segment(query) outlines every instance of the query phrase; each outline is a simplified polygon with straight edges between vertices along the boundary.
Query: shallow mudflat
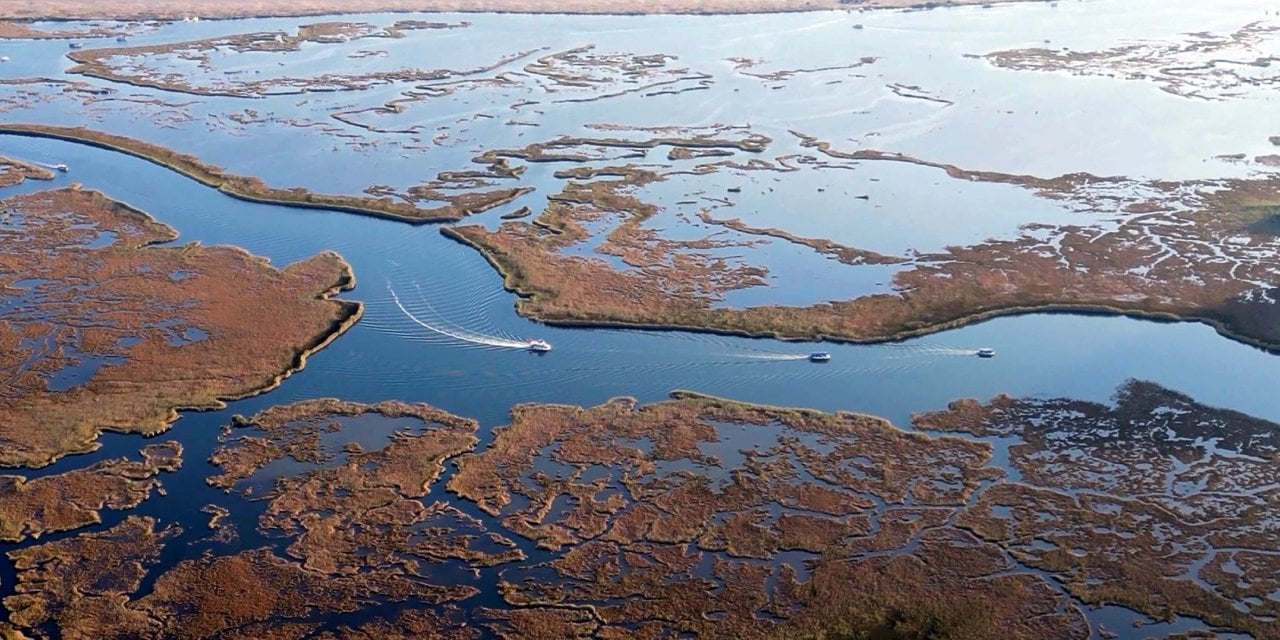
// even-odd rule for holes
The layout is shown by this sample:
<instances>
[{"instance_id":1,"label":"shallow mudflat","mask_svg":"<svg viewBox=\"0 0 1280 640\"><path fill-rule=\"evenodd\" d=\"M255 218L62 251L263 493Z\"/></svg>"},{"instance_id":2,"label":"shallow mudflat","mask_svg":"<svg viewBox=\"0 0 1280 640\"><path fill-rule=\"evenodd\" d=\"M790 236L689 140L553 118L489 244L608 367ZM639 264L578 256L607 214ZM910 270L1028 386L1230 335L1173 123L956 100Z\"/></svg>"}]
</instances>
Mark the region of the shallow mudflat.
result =
<instances>
[{"instance_id":1,"label":"shallow mudflat","mask_svg":"<svg viewBox=\"0 0 1280 640\"><path fill-rule=\"evenodd\" d=\"M1009 69L1044 72L1063 71L1080 76L1101 76L1156 83L1162 90L1181 97L1204 100L1223 100L1241 97L1257 87L1275 89L1280 79L1269 67L1280 62L1280 49L1275 42L1280 26L1268 21L1260 21L1247 24L1230 33L1194 32L1175 39L1132 42L1106 49L1077 51L1068 49L1054 50L1042 47L997 51L985 56L995 65Z\"/></svg>"}]
</instances>

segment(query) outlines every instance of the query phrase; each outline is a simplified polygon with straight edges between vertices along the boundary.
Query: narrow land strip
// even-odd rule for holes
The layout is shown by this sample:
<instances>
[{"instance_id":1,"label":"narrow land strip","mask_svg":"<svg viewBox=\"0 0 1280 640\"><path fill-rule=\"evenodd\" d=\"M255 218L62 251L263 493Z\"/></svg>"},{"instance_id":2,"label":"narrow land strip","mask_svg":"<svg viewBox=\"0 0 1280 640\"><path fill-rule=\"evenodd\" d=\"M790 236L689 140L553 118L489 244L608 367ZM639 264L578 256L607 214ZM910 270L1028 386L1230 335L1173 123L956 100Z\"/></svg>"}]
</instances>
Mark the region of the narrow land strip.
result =
<instances>
[{"instance_id":1,"label":"narrow land strip","mask_svg":"<svg viewBox=\"0 0 1280 640\"><path fill-rule=\"evenodd\" d=\"M195 16L221 19L274 16L293 16L377 12L439 12L636 15L641 14L735 14L797 12L848 9L925 8L1023 1L1027 0L946 0L939 2L915 0L649 0L622 3L593 0L233 0L194 3L178 0L123 0L106 3L96 0L46 0L39 3L5 3L0 6L0 18L25 20L46 19L119 19L123 20L178 19Z\"/></svg>"},{"instance_id":2,"label":"narrow land strip","mask_svg":"<svg viewBox=\"0 0 1280 640\"><path fill-rule=\"evenodd\" d=\"M426 209L389 198L323 194L312 192L302 187L288 188L270 187L257 178L233 174L190 155L139 140L80 127L65 127L36 124L0 124L0 133L61 140L74 142L131 155L175 171L237 199L267 204L328 210L392 219L410 223L449 222L508 203L528 192L528 188L516 188L459 196L457 201L438 207Z\"/></svg>"}]
</instances>

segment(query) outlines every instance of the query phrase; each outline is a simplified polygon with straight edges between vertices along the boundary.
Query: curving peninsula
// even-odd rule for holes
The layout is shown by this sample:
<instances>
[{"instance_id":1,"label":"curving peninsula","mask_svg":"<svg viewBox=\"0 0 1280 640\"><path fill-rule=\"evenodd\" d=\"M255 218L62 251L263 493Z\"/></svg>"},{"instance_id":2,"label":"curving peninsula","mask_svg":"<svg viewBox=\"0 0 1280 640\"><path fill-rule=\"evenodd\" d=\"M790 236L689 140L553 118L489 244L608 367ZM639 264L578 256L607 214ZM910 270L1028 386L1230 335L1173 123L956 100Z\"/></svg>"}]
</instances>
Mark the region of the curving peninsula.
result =
<instances>
[{"instance_id":1,"label":"curving peninsula","mask_svg":"<svg viewBox=\"0 0 1280 640\"><path fill-rule=\"evenodd\" d=\"M277 188L268 186L259 178L236 175L191 156L140 140L79 127L66 127L36 124L0 124L0 134L6 134L55 139L84 144L134 156L167 168L238 199L255 202L286 206L338 211L415 223L446 222L459 220L469 215L506 204L528 192L529 188L498 189L480 194L461 194L444 206L426 209L387 197L368 197L314 193L303 188Z\"/></svg>"},{"instance_id":2,"label":"curving peninsula","mask_svg":"<svg viewBox=\"0 0 1280 640\"><path fill-rule=\"evenodd\" d=\"M52 180L56 175L47 168L23 161L4 157L0 157L0 188L19 185L27 180Z\"/></svg>"}]
</instances>

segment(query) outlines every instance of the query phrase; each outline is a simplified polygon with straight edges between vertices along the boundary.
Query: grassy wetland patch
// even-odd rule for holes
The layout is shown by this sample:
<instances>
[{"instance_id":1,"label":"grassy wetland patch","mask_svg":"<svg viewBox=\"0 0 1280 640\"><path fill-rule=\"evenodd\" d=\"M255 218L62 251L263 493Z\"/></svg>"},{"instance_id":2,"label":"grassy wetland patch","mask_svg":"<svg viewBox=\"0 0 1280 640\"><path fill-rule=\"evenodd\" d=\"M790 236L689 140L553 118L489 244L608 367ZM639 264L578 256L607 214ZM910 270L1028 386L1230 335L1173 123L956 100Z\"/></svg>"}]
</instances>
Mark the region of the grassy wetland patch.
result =
<instances>
[{"instance_id":1,"label":"grassy wetland patch","mask_svg":"<svg viewBox=\"0 0 1280 640\"><path fill-rule=\"evenodd\" d=\"M552 323L696 329L782 338L876 341L934 332L994 316L1038 310L1073 310L1208 322L1233 338L1275 349L1280 343L1270 282L1274 281L1277 244L1264 225L1280 202L1280 180L1274 177L1173 182L1073 174L1049 178L972 170L874 150L841 151L818 139L798 134L803 145L821 154L807 161L871 167L880 162L905 163L942 171L952 180L1013 185L1082 213L1119 211L1119 218L1068 225L1028 224L1017 237L904 256L887 256L817 238L803 238L781 229L753 227L741 219L714 217L705 205L697 215L702 222L751 235L772 237L809 248L848 265L898 264L889 293L842 299L807 307L768 305L734 308L719 303L732 291L761 286L769 274L768 264L714 257L707 249L734 245L732 240L670 241L644 223L664 207L633 195L637 188L667 179L671 174L645 167L623 167L607 172L580 170L561 173L570 180L537 218L505 222L495 230L475 225L446 228L446 234L480 250L503 275L508 288L521 294L518 310L531 317ZM595 234L604 236L594 252L617 256L630 268L564 251ZM537 158L546 153L545 145L523 150L491 153ZM707 173L723 170L717 163L699 167Z\"/></svg>"},{"instance_id":2,"label":"grassy wetland patch","mask_svg":"<svg viewBox=\"0 0 1280 640\"><path fill-rule=\"evenodd\" d=\"M1207 406L1153 384L1131 381L1109 405L1065 399L966 400L914 418L915 426L941 435L906 432L877 417L747 404L686 392L648 406L623 397L594 407L519 404L488 445L477 448L476 423L425 405L309 400L234 419L221 436L210 484L265 505L253 526L226 518L244 506L234 500L212 511L222 527L252 526L280 544L263 547L223 545L199 558L158 566L154 559L179 531L148 518L130 517L114 527L12 552L19 578L17 593L4 602L23 631L51 623L65 636L93 632L102 637L218 637L233 629L270 630L272 638L383 637L656 637L828 638L832 637L1075 638L1090 635L1084 603L1117 603L1161 621L1190 616L1214 628L1273 638L1273 579L1272 501L1259 492L1274 491L1275 424ZM86 589L80 558L114 557L123 578ZM1007 463L997 462L994 445L1011 439ZM250 594L250 602L229 606L224 593ZM1221 436L1208 443L1198 436L1211 423Z\"/></svg>"},{"instance_id":3,"label":"grassy wetland patch","mask_svg":"<svg viewBox=\"0 0 1280 640\"><path fill-rule=\"evenodd\" d=\"M255 394L273 387L304 364L306 356L342 332L360 315L360 304L329 299L354 283L349 266L337 254L325 253L280 269L233 247L150 246L174 240L178 234L139 211L96 192L71 188L12 197L0 203L5 213L0 234L9 250L0 255L0 281L7 310L0 328L6 393L0 398L2 465L40 467L66 454L94 450L96 437L103 430L156 434L167 429L182 408L222 407L222 400Z\"/></svg>"}]
</instances>

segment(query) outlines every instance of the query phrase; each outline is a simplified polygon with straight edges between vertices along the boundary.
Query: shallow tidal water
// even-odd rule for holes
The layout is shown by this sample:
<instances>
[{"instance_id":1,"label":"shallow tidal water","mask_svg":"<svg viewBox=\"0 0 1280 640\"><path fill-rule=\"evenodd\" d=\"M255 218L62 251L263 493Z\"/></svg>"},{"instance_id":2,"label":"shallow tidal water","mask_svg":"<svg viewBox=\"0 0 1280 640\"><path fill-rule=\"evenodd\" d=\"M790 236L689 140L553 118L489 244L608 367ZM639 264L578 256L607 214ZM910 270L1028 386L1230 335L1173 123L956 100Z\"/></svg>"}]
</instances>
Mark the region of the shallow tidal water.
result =
<instances>
[{"instance_id":1,"label":"shallow tidal water","mask_svg":"<svg viewBox=\"0 0 1280 640\"><path fill-rule=\"evenodd\" d=\"M515 403L536 402L593 405L621 395L653 403L678 388L760 403L873 413L908 429L911 413L944 408L952 399L998 395L1078 398L1105 402L1126 379L1150 380L1205 403L1280 422L1280 357L1222 337L1207 325L1067 314L1034 314L1001 318L916 339L872 345L794 343L693 333L551 327L520 318L494 270L477 253L440 235L438 227L240 201L141 159L67 142L0 136L0 155L73 167L50 183L34 181L0 192L2 196L77 183L133 205L178 230L180 243L231 244L284 265L330 249L352 264L358 285L340 297L365 302L365 318L274 391L210 412L186 413L162 439L178 439L186 448L182 470L160 476L167 492L128 512L103 512L105 527L130 514L151 514L188 530L167 547L160 568L198 555L209 543L188 544L205 533L204 504L229 504L244 548L274 543L254 531L262 503L242 502L204 484L220 426L273 405L322 396L369 403L390 399L429 403L481 422L481 449ZM349 46L388 48L395 57L466 51L449 66L483 65L509 49L586 44L641 53L677 49L717 83L670 100L632 96L521 113L538 119L543 130L513 139L514 127L481 121L461 127L460 115L509 106L486 93L412 104L397 125L451 126L457 143L424 151L399 148L385 135L383 147L353 149L301 128L254 126L232 137L199 117L245 106L302 117L344 102L374 104L396 97L405 87L250 100L194 98L195 119L170 127L114 106L82 110L70 100L5 113L5 120L91 126L165 145L273 184L352 194L375 182L406 187L440 170L463 168L478 149L518 146L560 134L583 135L582 122L625 122L633 126L751 124L781 143L779 154L798 149L785 131L794 128L855 148L851 133L880 147L972 168L1049 175L1071 171L1171 178L1226 177L1247 171L1209 159L1217 153L1264 152L1267 135L1276 135L1275 95L1264 93L1208 105L1169 95L1141 82L997 71L961 54L1053 42L1080 48L1112 46L1120 34L1163 39L1187 30L1230 30L1262 16L1257 3L1235 2L1205 10L1193 4L1111 1L939 11L715 17L428 16L475 23L464 30L416 33L403 40ZM910 208L904 219L864 219L840 228L849 243L890 252L1016 234L1021 223L1074 216L1006 185L949 185L954 191L912 192L930 170L906 165L887 168L864 185L876 206ZM771 249L780 278L773 286L735 293L729 304L803 304L868 291L891 277L891 269L832 280L824 260L782 243ZM753 207L767 223L769 200L781 197L816 213L801 227L813 237L839 215L811 196L817 186L850 185L843 174L811 174L770 194L772 174L756 175L729 217ZM733 75L724 58L748 51L770 60L773 68L803 68L875 54L885 62L823 76L884 74L872 84L823 84L803 74L774 90L767 81ZM317 18L177 24L131 39L135 45L295 26ZM2 77L61 74L65 42L0 42L13 61L0 68ZM96 459L137 454L142 438L107 434L100 450L24 474L33 477L79 468ZM526 203L537 212L556 189L548 171L533 166L527 179L540 190L475 220L492 226L498 214ZM957 104L949 109L884 96L886 81L921 85ZM1118 606L1086 611L1122 635L1139 616ZM332 60L305 46L289 73L322 72ZM1186 618L1142 627L1139 637L1196 629L1200 623ZM497 604L495 571L484 571L479 604ZM538 356L514 345L529 337L547 339L555 350ZM10 561L0 555L0 594L9 594L15 579ZM1095 118L1118 104L1149 117ZM684 197L679 184L664 183L654 193L668 201ZM745 177L728 173L713 178L719 188L744 183ZM832 362L814 365L804 358L813 350L831 351ZM344 16L343 20L387 23L401 16ZM1198 126L1185 137L1162 135L1192 122ZM484 517L470 502L449 500L470 515ZM992 360L974 357L983 346L998 351ZM777 43L784 37L804 45L784 51ZM520 539L532 562L545 556ZM739 105L726 102L726 91L742 96ZM193 98L169 93L165 99L183 103ZM921 229L915 245L903 228ZM457 48L464 35L479 46ZM82 531L43 536L42 543ZM1143 18L1162 10L1160 24ZM652 42L655 30L671 42Z\"/></svg>"}]
</instances>

